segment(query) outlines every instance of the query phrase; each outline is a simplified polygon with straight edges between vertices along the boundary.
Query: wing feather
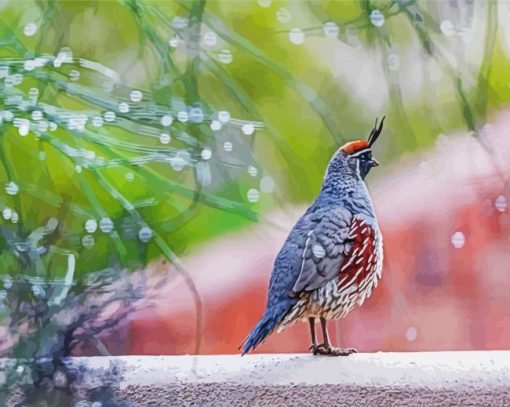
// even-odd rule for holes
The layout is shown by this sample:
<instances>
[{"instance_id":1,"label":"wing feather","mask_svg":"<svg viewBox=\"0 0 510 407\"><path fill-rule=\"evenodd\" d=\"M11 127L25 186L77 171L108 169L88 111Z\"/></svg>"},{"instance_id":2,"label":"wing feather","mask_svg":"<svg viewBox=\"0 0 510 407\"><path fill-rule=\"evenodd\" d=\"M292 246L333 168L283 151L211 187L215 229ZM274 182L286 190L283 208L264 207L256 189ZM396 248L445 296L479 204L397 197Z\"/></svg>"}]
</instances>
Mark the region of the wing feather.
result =
<instances>
[{"instance_id":1,"label":"wing feather","mask_svg":"<svg viewBox=\"0 0 510 407\"><path fill-rule=\"evenodd\" d=\"M312 291L322 286L337 276L340 269L351 249L351 244L352 240L350 234L352 215L347 209L341 207L337 207L320 214L314 213L310 215L310 221L304 223L311 227L303 247L300 273L292 289L295 293Z\"/></svg>"}]
</instances>

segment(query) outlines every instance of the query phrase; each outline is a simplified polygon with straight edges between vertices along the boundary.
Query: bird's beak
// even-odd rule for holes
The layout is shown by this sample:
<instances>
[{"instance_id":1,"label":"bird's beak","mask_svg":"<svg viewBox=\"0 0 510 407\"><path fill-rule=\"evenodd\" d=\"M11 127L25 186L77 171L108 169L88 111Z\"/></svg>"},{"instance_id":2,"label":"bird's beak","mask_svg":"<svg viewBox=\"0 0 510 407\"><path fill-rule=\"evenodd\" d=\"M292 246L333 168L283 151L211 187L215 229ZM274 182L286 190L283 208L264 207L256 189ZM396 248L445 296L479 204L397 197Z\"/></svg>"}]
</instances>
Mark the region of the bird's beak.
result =
<instances>
[{"instance_id":1,"label":"bird's beak","mask_svg":"<svg viewBox=\"0 0 510 407\"><path fill-rule=\"evenodd\" d=\"M372 159L371 161L371 165L372 167L376 167L380 165L380 164L376 159Z\"/></svg>"}]
</instances>

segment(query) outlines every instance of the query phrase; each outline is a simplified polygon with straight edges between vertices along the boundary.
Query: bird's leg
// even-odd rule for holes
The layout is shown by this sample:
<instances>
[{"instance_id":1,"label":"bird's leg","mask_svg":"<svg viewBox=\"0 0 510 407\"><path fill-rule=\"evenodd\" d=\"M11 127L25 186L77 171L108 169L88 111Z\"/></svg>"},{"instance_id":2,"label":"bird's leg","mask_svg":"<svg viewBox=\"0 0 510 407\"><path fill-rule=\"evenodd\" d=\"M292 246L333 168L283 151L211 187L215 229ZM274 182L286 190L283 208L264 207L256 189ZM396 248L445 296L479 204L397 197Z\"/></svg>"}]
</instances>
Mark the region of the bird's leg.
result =
<instances>
[{"instance_id":1,"label":"bird's leg","mask_svg":"<svg viewBox=\"0 0 510 407\"><path fill-rule=\"evenodd\" d=\"M327 320L321 317L320 319L323 337L323 344L318 345L315 349L314 354L319 354L333 356L347 356L353 353L357 353L356 349L350 348L345 349L339 348L333 348L330 343L329 336L327 328Z\"/></svg>"},{"instance_id":2,"label":"bird's leg","mask_svg":"<svg viewBox=\"0 0 510 407\"><path fill-rule=\"evenodd\" d=\"M314 317L310 317L309 319L309 323L311 335L311 345L309 349L311 352L315 354L317 346L316 334L315 327L315 319Z\"/></svg>"}]
</instances>

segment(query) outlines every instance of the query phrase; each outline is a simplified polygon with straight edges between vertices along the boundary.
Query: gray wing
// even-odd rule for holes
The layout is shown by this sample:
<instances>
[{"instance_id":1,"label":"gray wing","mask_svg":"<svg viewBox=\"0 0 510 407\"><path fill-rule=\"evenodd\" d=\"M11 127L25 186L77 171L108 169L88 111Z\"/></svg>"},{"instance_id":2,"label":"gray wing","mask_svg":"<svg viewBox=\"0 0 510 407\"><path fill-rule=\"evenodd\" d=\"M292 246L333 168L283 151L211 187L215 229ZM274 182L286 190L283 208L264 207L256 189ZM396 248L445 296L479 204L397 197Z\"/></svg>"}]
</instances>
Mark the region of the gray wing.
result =
<instances>
[{"instance_id":1,"label":"gray wing","mask_svg":"<svg viewBox=\"0 0 510 407\"><path fill-rule=\"evenodd\" d=\"M293 287L293 292L298 293L304 291L312 291L322 286L334 278L338 273L345 259L346 254L351 250L351 241L349 233L352 218L352 214L346 208L336 207L328 210L320 214L320 220L310 218L311 222L304 222L311 226L306 239L303 249L300 273ZM317 217L318 213L310 215Z\"/></svg>"}]
</instances>

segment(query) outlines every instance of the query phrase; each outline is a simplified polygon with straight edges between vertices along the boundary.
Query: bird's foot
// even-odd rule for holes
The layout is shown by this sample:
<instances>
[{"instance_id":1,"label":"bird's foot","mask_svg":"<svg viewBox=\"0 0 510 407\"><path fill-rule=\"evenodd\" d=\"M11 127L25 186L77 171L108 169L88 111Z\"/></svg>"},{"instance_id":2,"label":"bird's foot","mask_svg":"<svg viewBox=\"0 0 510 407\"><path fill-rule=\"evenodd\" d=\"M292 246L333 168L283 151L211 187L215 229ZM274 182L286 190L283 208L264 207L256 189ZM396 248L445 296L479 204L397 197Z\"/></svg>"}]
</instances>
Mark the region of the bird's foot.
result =
<instances>
[{"instance_id":1,"label":"bird's foot","mask_svg":"<svg viewBox=\"0 0 510 407\"><path fill-rule=\"evenodd\" d=\"M357 352L357 350L353 348L336 348L322 344L318 345L311 345L310 349L314 355L338 356L347 356Z\"/></svg>"}]
</instances>

